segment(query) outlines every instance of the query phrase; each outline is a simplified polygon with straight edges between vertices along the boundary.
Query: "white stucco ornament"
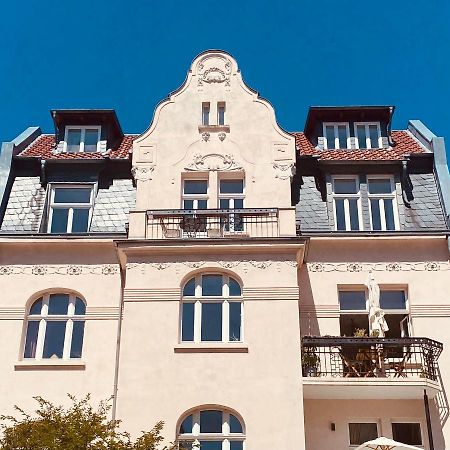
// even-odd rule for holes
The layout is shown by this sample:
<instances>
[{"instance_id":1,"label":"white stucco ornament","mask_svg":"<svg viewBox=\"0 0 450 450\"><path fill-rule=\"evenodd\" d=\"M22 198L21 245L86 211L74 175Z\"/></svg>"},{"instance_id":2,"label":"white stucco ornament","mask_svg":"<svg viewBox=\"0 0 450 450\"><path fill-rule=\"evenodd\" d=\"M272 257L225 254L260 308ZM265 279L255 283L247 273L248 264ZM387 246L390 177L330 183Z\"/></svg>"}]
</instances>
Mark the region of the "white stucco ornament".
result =
<instances>
[{"instance_id":1,"label":"white stucco ornament","mask_svg":"<svg viewBox=\"0 0 450 450\"><path fill-rule=\"evenodd\" d=\"M292 177L295 173L295 165L293 162L289 162L281 163L274 162L273 165L274 170L275 168L275 178L282 180L288 179Z\"/></svg>"},{"instance_id":2,"label":"white stucco ornament","mask_svg":"<svg viewBox=\"0 0 450 450\"><path fill-rule=\"evenodd\" d=\"M238 164L235 160L233 155L229 154L223 155L217 153L213 153L204 155L198 154L194 155L194 161L184 168L188 171L226 171L234 171L243 170L242 166Z\"/></svg>"},{"instance_id":3,"label":"white stucco ornament","mask_svg":"<svg viewBox=\"0 0 450 450\"><path fill-rule=\"evenodd\" d=\"M131 171L134 178L138 181L144 181L142 182L148 181L152 179L152 174L154 170L154 165L148 166L143 166L139 165L138 167L137 165L133 167Z\"/></svg>"},{"instance_id":4,"label":"white stucco ornament","mask_svg":"<svg viewBox=\"0 0 450 450\"><path fill-rule=\"evenodd\" d=\"M230 83L230 77L232 69L231 61L224 55L215 54L207 54L204 58L200 60L197 66L198 86L202 86L203 84L224 83L228 86Z\"/></svg>"}]
</instances>

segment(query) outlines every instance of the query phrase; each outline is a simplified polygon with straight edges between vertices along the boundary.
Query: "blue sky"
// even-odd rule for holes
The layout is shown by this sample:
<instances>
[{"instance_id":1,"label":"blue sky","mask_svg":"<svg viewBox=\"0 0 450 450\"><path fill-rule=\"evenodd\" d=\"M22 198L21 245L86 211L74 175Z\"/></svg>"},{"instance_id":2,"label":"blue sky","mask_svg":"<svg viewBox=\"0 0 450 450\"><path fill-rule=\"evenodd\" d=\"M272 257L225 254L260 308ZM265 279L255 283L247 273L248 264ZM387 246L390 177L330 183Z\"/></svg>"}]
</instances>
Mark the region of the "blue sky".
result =
<instances>
[{"instance_id":1,"label":"blue sky","mask_svg":"<svg viewBox=\"0 0 450 450\"><path fill-rule=\"evenodd\" d=\"M237 58L246 82L274 105L279 123L289 131L302 130L309 105L396 104L394 128L405 128L409 119L422 119L436 134L445 136L450 150L450 2L446 0L380 0L376 1L336 0L269 1L265 0L218 1L122 0L25 0L3 2L0 53L0 140L10 140L28 126L40 125L45 133L53 131L49 112L51 108L115 108L125 132L136 133L144 131L150 122L157 103L183 82L191 60L200 52L209 48L222 48Z\"/></svg>"}]
</instances>

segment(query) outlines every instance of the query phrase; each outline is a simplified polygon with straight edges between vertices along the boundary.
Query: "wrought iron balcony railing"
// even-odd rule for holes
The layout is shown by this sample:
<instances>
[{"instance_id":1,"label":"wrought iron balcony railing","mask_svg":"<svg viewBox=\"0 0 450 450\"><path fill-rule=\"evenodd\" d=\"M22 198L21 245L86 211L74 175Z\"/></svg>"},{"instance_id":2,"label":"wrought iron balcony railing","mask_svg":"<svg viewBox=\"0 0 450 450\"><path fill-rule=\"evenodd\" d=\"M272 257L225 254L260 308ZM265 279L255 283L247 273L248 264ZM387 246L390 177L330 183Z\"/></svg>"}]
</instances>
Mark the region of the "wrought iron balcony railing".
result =
<instances>
[{"instance_id":1,"label":"wrought iron balcony railing","mask_svg":"<svg viewBox=\"0 0 450 450\"><path fill-rule=\"evenodd\" d=\"M151 239L164 239L221 238L246 237L258 237L262 238L279 236L279 216L277 208L259 209L217 209L195 210L153 210L147 211L147 223L146 238Z\"/></svg>"},{"instance_id":2,"label":"wrought iron balcony railing","mask_svg":"<svg viewBox=\"0 0 450 450\"><path fill-rule=\"evenodd\" d=\"M395 378L418 377L436 381L438 377L438 365L437 361L444 347L441 343L431 339L418 337L402 338L364 338L342 337L303 337L302 342L302 368L304 377L343 377L366 378L370 377L387 378Z\"/></svg>"}]
</instances>

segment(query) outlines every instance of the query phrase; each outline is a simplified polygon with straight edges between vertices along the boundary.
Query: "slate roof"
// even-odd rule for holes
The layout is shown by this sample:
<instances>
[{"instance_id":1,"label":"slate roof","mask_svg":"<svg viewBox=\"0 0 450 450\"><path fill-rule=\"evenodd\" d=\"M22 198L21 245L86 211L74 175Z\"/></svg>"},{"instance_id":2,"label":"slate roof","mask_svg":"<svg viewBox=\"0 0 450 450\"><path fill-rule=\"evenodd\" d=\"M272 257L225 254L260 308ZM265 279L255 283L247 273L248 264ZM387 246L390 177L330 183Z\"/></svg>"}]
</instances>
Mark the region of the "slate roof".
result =
<instances>
[{"instance_id":1,"label":"slate roof","mask_svg":"<svg viewBox=\"0 0 450 450\"><path fill-rule=\"evenodd\" d=\"M309 155L313 156L317 156L322 160L350 160L354 161L363 160L401 160L406 155L414 153L426 153L426 150L406 131L391 131L391 137L395 144L392 148L366 149L362 150L358 149L324 150L316 148L305 135L302 131L294 133L296 140L296 147L301 156Z\"/></svg>"},{"instance_id":2,"label":"slate roof","mask_svg":"<svg viewBox=\"0 0 450 450\"><path fill-rule=\"evenodd\" d=\"M120 143L118 147L105 154L97 152L95 153L55 153L56 144L54 135L41 135L18 155L22 157L35 157L43 159L100 159L105 158L106 155L113 159L127 159L132 151L133 142L137 135L125 135Z\"/></svg>"}]
</instances>

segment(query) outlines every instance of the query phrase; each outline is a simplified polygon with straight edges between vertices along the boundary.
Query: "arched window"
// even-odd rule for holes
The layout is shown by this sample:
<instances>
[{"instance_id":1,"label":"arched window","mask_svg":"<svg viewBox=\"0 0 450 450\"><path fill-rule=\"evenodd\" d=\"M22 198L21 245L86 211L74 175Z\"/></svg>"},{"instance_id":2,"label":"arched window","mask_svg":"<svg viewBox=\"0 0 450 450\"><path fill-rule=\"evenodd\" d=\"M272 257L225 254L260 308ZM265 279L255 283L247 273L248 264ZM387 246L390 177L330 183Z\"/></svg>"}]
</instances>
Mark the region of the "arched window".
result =
<instances>
[{"instance_id":1,"label":"arched window","mask_svg":"<svg viewBox=\"0 0 450 450\"><path fill-rule=\"evenodd\" d=\"M23 357L38 360L51 358L64 359L81 358L84 332L84 318L86 307L85 302L73 294L63 293L48 293L36 300L31 306L27 319L27 326Z\"/></svg>"},{"instance_id":2,"label":"arched window","mask_svg":"<svg viewBox=\"0 0 450 450\"><path fill-rule=\"evenodd\" d=\"M242 297L241 286L235 279L224 274L200 274L186 282L183 290L181 322L181 342L242 342Z\"/></svg>"},{"instance_id":3,"label":"arched window","mask_svg":"<svg viewBox=\"0 0 450 450\"><path fill-rule=\"evenodd\" d=\"M245 439L244 428L240 420L233 414L225 410L220 410L206 409L204 410L197 410L184 418L178 431L178 438L181 448L189 450L244 450L244 443Z\"/></svg>"}]
</instances>

